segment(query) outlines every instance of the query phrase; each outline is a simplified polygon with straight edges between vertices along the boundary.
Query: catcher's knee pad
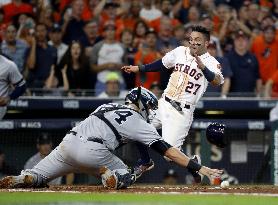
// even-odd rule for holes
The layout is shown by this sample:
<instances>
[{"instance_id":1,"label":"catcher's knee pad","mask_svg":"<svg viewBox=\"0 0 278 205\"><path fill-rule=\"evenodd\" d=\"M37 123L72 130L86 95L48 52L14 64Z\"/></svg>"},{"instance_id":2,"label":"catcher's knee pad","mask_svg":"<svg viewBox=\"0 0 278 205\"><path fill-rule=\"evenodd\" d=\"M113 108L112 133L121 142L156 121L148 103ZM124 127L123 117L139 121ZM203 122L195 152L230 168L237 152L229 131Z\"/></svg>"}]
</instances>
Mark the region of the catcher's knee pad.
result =
<instances>
[{"instance_id":1,"label":"catcher's knee pad","mask_svg":"<svg viewBox=\"0 0 278 205\"><path fill-rule=\"evenodd\" d=\"M36 187L43 187L47 186L47 182L46 177L44 177L41 175L35 172L30 169L25 169L27 170L22 170L21 173L21 175L31 175L33 178L33 185L31 186Z\"/></svg>"}]
</instances>

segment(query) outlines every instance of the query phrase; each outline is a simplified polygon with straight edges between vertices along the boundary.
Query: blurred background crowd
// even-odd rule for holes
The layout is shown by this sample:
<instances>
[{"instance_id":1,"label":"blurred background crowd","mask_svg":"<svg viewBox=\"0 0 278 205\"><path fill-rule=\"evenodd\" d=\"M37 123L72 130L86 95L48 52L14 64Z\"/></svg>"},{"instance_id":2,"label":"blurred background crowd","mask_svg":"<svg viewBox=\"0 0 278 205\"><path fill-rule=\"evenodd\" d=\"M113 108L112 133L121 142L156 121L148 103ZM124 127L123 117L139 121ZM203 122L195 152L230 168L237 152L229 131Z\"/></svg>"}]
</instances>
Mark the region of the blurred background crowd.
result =
<instances>
[{"instance_id":1,"label":"blurred background crowd","mask_svg":"<svg viewBox=\"0 0 278 205\"><path fill-rule=\"evenodd\" d=\"M208 94L224 97L233 95L244 96L278 97L278 0L232 0L100 0L0 0L0 37L1 53L14 61L27 81L28 95L55 95L115 97L123 97L128 89L141 85L154 91L158 96L166 86L171 73L166 70L161 72L132 74L123 73L120 68L124 65L135 64L147 64L162 57L167 52L181 45L188 45L188 38L192 25L202 25L211 31L211 39L208 50L221 64L225 82L223 86L218 88L208 87Z\"/></svg>"}]
</instances>

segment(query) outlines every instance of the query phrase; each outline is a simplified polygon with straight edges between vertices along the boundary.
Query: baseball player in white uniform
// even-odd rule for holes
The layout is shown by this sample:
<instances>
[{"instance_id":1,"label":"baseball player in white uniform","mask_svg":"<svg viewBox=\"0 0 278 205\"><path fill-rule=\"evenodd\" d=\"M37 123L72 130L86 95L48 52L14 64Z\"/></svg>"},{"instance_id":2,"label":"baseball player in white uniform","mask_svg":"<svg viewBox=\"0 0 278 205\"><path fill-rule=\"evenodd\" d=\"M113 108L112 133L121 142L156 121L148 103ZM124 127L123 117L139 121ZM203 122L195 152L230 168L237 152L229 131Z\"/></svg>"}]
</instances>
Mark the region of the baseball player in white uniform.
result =
<instances>
[{"instance_id":1,"label":"baseball player in white uniform","mask_svg":"<svg viewBox=\"0 0 278 205\"><path fill-rule=\"evenodd\" d=\"M33 168L28 170L23 170L19 176L10 176L6 177L0 181L0 188L35 187L41 187L53 179L71 172L81 172L101 176L103 185L109 188L118 189L128 187L136 181L136 175L130 173L123 161L112 153L113 150L130 140L137 141L150 147L162 155L167 157L183 167L188 167L205 175L211 178L221 176L222 170L208 168L197 163L163 140L152 125L147 123L153 110L157 109L158 102L154 94L143 88L135 88L126 95L126 105L122 105L114 103L106 104L99 107L88 117L71 130L68 133L58 147L54 150Z\"/></svg>"},{"instance_id":2,"label":"baseball player in white uniform","mask_svg":"<svg viewBox=\"0 0 278 205\"><path fill-rule=\"evenodd\" d=\"M152 72L159 71L162 69L171 69L172 71L167 87L164 91L162 97L159 101L159 107L155 118L151 123L157 128L162 128L162 137L164 141L177 148L180 149L187 135L193 120L193 115L196 105L206 90L208 83L212 83L214 85L219 85L223 83L224 79L221 72L221 68L219 62L207 52L207 46L209 45L210 37L209 31L200 26L193 26L189 42L189 47L181 46L167 53L163 58L152 63L151 64L136 66L131 65L122 67L125 72ZM141 153L141 158L135 168L136 176L140 176L145 171L151 169L154 165L148 154L146 148L139 146L139 150ZM193 175L196 182L200 182L201 178L198 174L189 169L189 170ZM200 159L199 156L194 156L195 160L200 163Z\"/></svg>"},{"instance_id":3,"label":"baseball player in white uniform","mask_svg":"<svg viewBox=\"0 0 278 205\"><path fill-rule=\"evenodd\" d=\"M25 91L26 89L25 82L15 63L11 61L2 55L0 53L0 121L4 116L5 114L7 109L7 105L8 105L11 99L15 99L22 95Z\"/></svg>"}]
</instances>

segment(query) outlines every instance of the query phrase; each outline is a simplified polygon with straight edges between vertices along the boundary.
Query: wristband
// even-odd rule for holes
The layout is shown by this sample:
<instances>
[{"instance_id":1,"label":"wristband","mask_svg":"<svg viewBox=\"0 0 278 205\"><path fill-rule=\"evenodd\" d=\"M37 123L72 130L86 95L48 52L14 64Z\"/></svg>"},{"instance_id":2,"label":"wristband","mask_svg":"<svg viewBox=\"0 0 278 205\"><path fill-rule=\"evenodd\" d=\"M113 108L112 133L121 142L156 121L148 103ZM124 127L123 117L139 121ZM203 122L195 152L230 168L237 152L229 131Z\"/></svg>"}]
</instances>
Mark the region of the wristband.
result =
<instances>
[{"instance_id":1,"label":"wristband","mask_svg":"<svg viewBox=\"0 0 278 205\"><path fill-rule=\"evenodd\" d=\"M202 71L205 77L209 82L213 81L215 77L215 73L211 71L206 67L202 70Z\"/></svg>"},{"instance_id":2,"label":"wristband","mask_svg":"<svg viewBox=\"0 0 278 205\"><path fill-rule=\"evenodd\" d=\"M201 169L202 165L199 164L194 161L195 160L190 159L188 164L187 167L188 168L192 170L197 172Z\"/></svg>"},{"instance_id":3,"label":"wristband","mask_svg":"<svg viewBox=\"0 0 278 205\"><path fill-rule=\"evenodd\" d=\"M138 67L140 72L145 72L146 71L145 66L146 65L139 65Z\"/></svg>"}]
</instances>

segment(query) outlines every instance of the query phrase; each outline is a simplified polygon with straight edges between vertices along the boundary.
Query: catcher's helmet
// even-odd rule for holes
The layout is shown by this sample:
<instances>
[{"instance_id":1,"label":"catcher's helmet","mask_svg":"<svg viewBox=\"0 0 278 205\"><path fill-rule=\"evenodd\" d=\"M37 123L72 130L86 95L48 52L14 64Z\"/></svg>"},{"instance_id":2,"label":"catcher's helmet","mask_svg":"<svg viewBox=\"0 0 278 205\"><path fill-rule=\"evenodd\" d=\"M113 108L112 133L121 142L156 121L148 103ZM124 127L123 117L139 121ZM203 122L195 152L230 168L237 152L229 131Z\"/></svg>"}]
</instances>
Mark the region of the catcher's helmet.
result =
<instances>
[{"instance_id":1,"label":"catcher's helmet","mask_svg":"<svg viewBox=\"0 0 278 205\"><path fill-rule=\"evenodd\" d=\"M129 91L125 98L125 103L128 104L132 103L136 105L139 109L139 111L146 120L150 120L149 119L150 110L156 110L158 107L158 101L155 95L150 91L142 87L137 87Z\"/></svg>"},{"instance_id":2,"label":"catcher's helmet","mask_svg":"<svg viewBox=\"0 0 278 205\"><path fill-rule=\"evenodd\" d=\"M217 123L213 123L209 125L206 130L206 136L208 141L212 144L216 145L217 147L224 148L227 144L227 139L225 137L224 133L225 129L225 125Z\"/></svg>"}]
</instances>

